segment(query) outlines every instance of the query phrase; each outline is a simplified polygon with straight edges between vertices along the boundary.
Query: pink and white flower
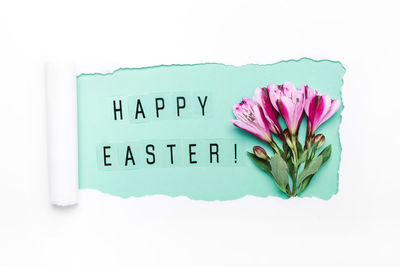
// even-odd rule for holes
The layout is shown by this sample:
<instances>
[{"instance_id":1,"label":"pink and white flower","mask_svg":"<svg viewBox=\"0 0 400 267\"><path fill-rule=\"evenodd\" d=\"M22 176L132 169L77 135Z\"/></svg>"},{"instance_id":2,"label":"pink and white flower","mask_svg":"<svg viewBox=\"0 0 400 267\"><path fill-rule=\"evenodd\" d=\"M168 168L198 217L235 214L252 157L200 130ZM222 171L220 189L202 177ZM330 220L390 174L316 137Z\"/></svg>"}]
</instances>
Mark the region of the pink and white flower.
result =
<instances>
[{"instance_id":1,"label":"pink and white flower","mask_svg":"<svg viewBox=\"0 0 400 267\"><path fill-rule=\"evenodd\" d=\"M270 129L273 133L279 136L281 136L282 132L282 129L278 121L277 116L278 115L271 102L267 88L257 88L254 93L253 100L257 102L261 105L265 118L267 119L269 123Z\"/></svg>"},{"instance_id":2,"label":"pink and white flower","mask_svg":"<svg viewBox=\"0 0 400 267\"><path fill-rule=\"evenodd\" d=\"M243 97L242 102L236 103L233 107L233 112L237 119L235 120L232 119L231 122L236 126L252 134L269 143L273 142L272 141L272 136L271 134L268 120L265 117L261 108L257 102L247 97Z\"/></svg>"},{"instance_id":3,"label":"pink and white flower","mask_svg":"<svg viewBox=\"0 0 400 267\"><path fill-rule=\"evenodd\" d=\"M293 84L289 82L286 82L280 85L271 84L267 87L271 101L272 106L279 112L285 121L287 125L289 132L292 136L296 135L300 126L301 121L303 117L304 104L305 104L304 90L297 90Z\"/></svg>"},{"instance_id":4,"label":"pink and white flower","mask_svg":"<svg viewBox=\"0 0 400 267\"><path fill-rule=\"evenodd\" d=\"M326 121L336 113L340 107L341 102L337 99L332 100L328 95L321 95L316 91L307 86L303 86L304 92L306 97L304 110L308 118L307 123L307 136L313 136L320 125Z\"/></svg>"}]
</instances>

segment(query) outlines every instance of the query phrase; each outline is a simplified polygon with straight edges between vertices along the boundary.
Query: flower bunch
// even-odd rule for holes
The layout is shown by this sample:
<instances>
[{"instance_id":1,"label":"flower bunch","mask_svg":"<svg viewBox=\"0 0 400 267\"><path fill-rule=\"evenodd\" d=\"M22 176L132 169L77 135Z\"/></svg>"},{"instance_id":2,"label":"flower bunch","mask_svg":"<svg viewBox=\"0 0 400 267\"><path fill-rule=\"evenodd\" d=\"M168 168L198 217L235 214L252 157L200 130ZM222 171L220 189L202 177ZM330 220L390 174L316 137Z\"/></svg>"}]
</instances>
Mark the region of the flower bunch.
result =
<instances>
[{"instance_id":1,"label":"flower bunch","mask_svg":"<svg viewBox=\"0 0 400 267\"><path fill-rule=\"evenodd\" d=\"M305 84L299 90L291 82L286 82L281 85L270 84L265 88L257 88L252 99L244 97L241 102L233 105L233 112L237 119L231 121L234 125L256 136L266 142L274 150L274 155L270 157L262 147L258 146L253 147L253 153L247 152L256 165L268 173L272 175L278 187L286 194L291 197L297 196L307 188L314 175L329 158L331 154L331 145L327 146L317 155L317 150L323 146L325 139L324 135L315 133L319 126L335 114L340 107L340 100L333 100L327 95L320 94ZM307 120L307 129L304 146L299 142L298 137L300 125L305 116ZM281 115L287 127L284 131L278 120ZM281 140L282 148L275 142L273 135Z\"/></svg>"}]
</instances>

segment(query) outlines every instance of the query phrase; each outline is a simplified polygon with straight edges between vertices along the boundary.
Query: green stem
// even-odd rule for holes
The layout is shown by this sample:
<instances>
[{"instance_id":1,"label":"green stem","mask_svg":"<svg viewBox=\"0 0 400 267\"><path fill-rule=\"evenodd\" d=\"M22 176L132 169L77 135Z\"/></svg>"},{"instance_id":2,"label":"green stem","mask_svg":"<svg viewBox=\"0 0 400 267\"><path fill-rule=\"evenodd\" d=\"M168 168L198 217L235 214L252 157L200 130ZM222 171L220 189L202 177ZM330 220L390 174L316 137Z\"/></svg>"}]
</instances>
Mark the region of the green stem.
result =
<instances>
[{"instance_id":1,"label":"green stem","mask_svg":"<svg viewBox=\"0 0 400 267\"><path fill-rule=\"evenodd\" d=\"M271 143L269 143L272 149L282 157L282 156L277 144L272 140Z\"/></svg>"},{"instance_id":2,"label":"green stem","mask_svg":"<svg viewBox=\"0 0 400 267\"><path fill-rule=\"evenodd\" d=\"M279 139L281 140L283 149L283 159L286 161L287 154L288 150L287 152L288 147L284 136L283 133L279 135Z\"/></svg>"},{"instance_id":3,"label":"green stem","mask_svg":"<svg viewBox=\"0 0 400 267\"><path fill-rule=\"evenodd\" d=\"M306 167L309 161L311 159L309 158L310 154L311 143L313 139L313 136L307 136L306 138L306 142L305 147L307 151L306 162L305 160L305 165Z\"/></svg>"},{"instance_id":4,"label":"green stem","mask_svg":"<svg viewBox=\"0 0 400 267\"><path fill-rule=\"evenodd\" d=\"M294 174L293 181L292 196L296 196L297 194L297 186L296 181L297 183L298 161L298 156L297 141L297 137L294 135L291 136L291 137L293 145L293 156Z\"/></svg>"},{"instance_id":5,"label":"green stem","mask_svg":"<svg viewBox=\"0 0 400 267\"><path fill-rule=\"evenodd\" d=\"M310 160L313 156L314 152L314 148L313 146L313 150L310 156L310 151L312 146L311 146L313 138L313 136L311 136L307 135L305 142L304 148L307 152L305 163L305 168L306 168ZM307 180L303 182L300 187L300 192L298 193L302 193L305 189L310 181L311 180Z\"/></svg>"}]
</instances>

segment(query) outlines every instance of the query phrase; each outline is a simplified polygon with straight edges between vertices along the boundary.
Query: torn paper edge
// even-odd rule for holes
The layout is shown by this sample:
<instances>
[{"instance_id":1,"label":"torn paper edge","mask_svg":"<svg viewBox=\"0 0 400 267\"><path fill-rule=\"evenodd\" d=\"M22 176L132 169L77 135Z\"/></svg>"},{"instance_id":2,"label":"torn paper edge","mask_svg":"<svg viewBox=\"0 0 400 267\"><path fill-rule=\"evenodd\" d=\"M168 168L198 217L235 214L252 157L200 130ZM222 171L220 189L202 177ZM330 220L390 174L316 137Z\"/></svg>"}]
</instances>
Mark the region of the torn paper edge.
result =
<instances>
[{"instance_id":1,"label":"torn paper edge","mask_svg":"<svg viewBox=\"0 0 400 267\"><path fill-rule=\"evenodd\" d=\"M48 171L50 187L50 201L53 205L62 206L68 206L78 204L79 181L78 176L78 144L77 101L77 83L75 67L74 63L60 62L47 62L45 68L46 90L47 122L47 138L48 160Z\"/></svg>"}]
</instances>

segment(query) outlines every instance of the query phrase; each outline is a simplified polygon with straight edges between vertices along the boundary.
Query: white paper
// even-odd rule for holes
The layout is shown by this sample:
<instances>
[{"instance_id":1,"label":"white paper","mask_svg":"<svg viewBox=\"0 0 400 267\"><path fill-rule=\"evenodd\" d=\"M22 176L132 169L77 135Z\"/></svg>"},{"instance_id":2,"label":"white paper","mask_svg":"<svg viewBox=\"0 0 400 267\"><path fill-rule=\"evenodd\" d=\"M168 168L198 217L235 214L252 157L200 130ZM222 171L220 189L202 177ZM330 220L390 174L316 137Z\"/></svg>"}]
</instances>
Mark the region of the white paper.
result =
<instances>
[{"instance_id":1,"label":"white paper","mask_svg":"<svg viewBox=\"0 0 400 267\"><path fill-rule=\"evenodd\" d=\"M73 205L78 203L78 160L77 115L77 100L76 73L74 64L63 62L52 62L46 64L47 121L48 159L48 168L50 184L50 200L53 205L66 206Z\"/></svg>"}]
</instances>

